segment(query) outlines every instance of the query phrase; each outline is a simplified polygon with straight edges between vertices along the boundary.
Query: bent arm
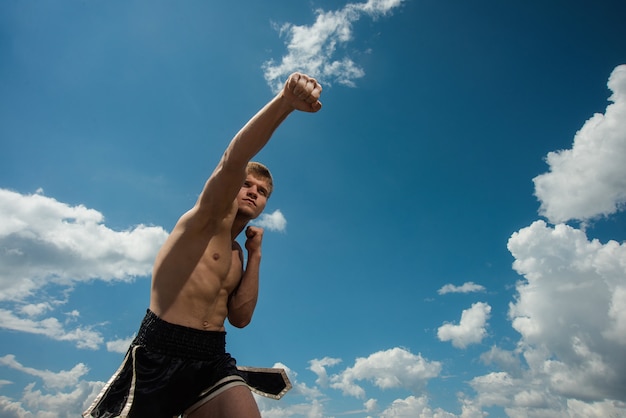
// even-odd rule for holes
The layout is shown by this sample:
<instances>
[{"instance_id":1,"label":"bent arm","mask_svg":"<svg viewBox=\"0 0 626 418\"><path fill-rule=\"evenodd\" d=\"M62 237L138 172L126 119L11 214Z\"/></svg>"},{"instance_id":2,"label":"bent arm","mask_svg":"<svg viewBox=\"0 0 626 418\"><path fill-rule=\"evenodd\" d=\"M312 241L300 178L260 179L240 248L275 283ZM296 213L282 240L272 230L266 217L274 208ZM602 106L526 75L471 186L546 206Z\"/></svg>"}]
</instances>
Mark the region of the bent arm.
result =
<instances>
[{"instance_id":1,"label":"bent arm","mask_svg":"<svg viewBox=\"0 0 626 418\"><path fill-rule=\"evenodd\" d=\"M263 228L253 226L249 226L245 232L247 238L245 246L248 252L247 263L242 277L238 286L229 297L228 306L228 320L235 327L242 328L248 325L251 320L258 300L259 282L259 277L261 257L261 250L263 234Z\"/></svg>"},{"instance_id":2,"label":"bent arm","mask_svg":"<svg viewBox=\"0 0 626 418\"><path fill-rule=\"evenodd\" d=\"M253 314L257 304L259 287L259 276L261 255L259 254L249 254L247 264L243 275L239 285L236 290L232 293L228 303L228 319L231 324L238 328L242 328L246 326L251 322Z\"/></svg>"}]
</instances>

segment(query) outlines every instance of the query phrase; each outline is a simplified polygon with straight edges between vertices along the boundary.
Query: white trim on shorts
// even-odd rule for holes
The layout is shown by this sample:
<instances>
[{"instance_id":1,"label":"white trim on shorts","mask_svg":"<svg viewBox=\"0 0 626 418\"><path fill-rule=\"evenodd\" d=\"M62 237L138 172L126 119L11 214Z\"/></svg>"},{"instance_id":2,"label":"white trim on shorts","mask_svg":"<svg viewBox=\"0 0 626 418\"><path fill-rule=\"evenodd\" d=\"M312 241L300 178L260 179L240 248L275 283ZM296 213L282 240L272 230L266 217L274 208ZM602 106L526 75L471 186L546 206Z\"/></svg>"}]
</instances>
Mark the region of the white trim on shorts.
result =
<instances>
[{"instance_id":1,"label":"white trim on shorts","mask_svg":"<svg viewBox=\"0 0 626 418\"><path fill-rule=\"evenodd\" d=\"M202 406L222 393L227 390L237 386L248 386L245 380L240 375L231 375L220 380L210 387L205 390L198 396L199 400L191 406L187 408L182 416L183 418L188 417L188 415L194 412Z\"/></svg>"},{"instance_id":2,"label":"white trim on shorts","mask_svg":"<svg viewBox=\"0 0 626 418\"><path fill-rule=\"evenodd\" d=\"M126 404L119 415L114 418L126 418L132 405L136 382L135 359L135 352L139 346L135 346L130 350L128 351L122 363L118 369L105 385L100 392L91 405L82 415L85 418L93 416L91 414L96 407L108 391L110 387L120 374L131 357L132 357L133 366L132 368L133 374Z\"/></svg>"}]
</instances>

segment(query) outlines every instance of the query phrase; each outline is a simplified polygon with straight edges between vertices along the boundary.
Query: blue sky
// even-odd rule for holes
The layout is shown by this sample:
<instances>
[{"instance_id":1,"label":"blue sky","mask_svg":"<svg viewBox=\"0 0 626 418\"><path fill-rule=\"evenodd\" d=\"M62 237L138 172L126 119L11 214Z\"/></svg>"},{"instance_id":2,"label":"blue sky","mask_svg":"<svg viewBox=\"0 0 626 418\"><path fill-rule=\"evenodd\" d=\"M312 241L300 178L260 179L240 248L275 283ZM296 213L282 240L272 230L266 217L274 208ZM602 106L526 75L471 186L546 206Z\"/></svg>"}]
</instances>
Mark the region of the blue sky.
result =
<instances>
[{"instance_id":1,"label":"blue sky","mask_svg":"<svg viewBox=\"0 0 626 418\"><path fill-rule=\"evenodd\" d=\"M290 72L297 70L319 77L324 86L320 113L291 115L257 159L272 168L276 189L260 222L266 229L260 299L252 324L243 330L228 328L228 348L242 366L285 366L295 388L280 401L257 399L264 417L515 417L626 416L626 163L626 45L623 34L624 1L419 1L415 0L226 2L111 1L11 2L0 4L0 417L70 417L83 410L118 366L147 308L151 266L155 253L180 215L190 208L233 134L265 103Z\"/></svg>"}]
</instances>

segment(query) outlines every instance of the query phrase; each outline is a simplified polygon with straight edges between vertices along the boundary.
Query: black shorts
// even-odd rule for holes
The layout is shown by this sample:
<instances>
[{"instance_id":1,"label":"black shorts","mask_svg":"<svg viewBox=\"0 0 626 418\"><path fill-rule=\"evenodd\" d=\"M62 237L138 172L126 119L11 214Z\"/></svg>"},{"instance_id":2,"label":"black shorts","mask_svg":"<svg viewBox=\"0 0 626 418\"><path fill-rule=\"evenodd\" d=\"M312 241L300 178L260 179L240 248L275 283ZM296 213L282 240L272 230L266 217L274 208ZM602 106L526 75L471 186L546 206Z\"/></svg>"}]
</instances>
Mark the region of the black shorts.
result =
<instances>
[{"instance_id":1,"label":"black shorts","mask_svg":"<svg viewBox=\"0 0 626 418\"><path fill-rule=\"evenodd\" d=\"M115 417L149 417L153 418L178 416L192 411L230 387L238 385L247 385L237 368L235 359L225 352L225 332L203 331L169 323L160 319L148 309L137 336L132 343L121 366L104 387L88 410L83 413L84 417L110 418Z\"/></svg>"}]
</instances>

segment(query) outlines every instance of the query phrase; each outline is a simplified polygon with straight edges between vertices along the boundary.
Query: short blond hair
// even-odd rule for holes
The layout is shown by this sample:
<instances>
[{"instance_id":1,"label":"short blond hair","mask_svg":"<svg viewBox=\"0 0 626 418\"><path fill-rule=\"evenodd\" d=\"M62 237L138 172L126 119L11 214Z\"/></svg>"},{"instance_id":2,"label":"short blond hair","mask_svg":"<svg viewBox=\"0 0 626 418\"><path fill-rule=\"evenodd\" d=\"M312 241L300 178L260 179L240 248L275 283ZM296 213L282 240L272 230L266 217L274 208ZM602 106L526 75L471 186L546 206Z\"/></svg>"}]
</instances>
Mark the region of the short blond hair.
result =
<instances>
[{"instance_id":1,"label":"short blond hair","mask_svg":"<svg viewBox=\"0 0 626 418\"><path fill-rule=\"evenodd\" d=\"M269 170L266 166L261 163L252 161L253 162L248 162L246 169L246 174L250 174L257 178L265 180L267 182L269 190L268 191L268 197L270 196L273 190L273 179L271 174Z\"/></svg>"}]
</instances>

